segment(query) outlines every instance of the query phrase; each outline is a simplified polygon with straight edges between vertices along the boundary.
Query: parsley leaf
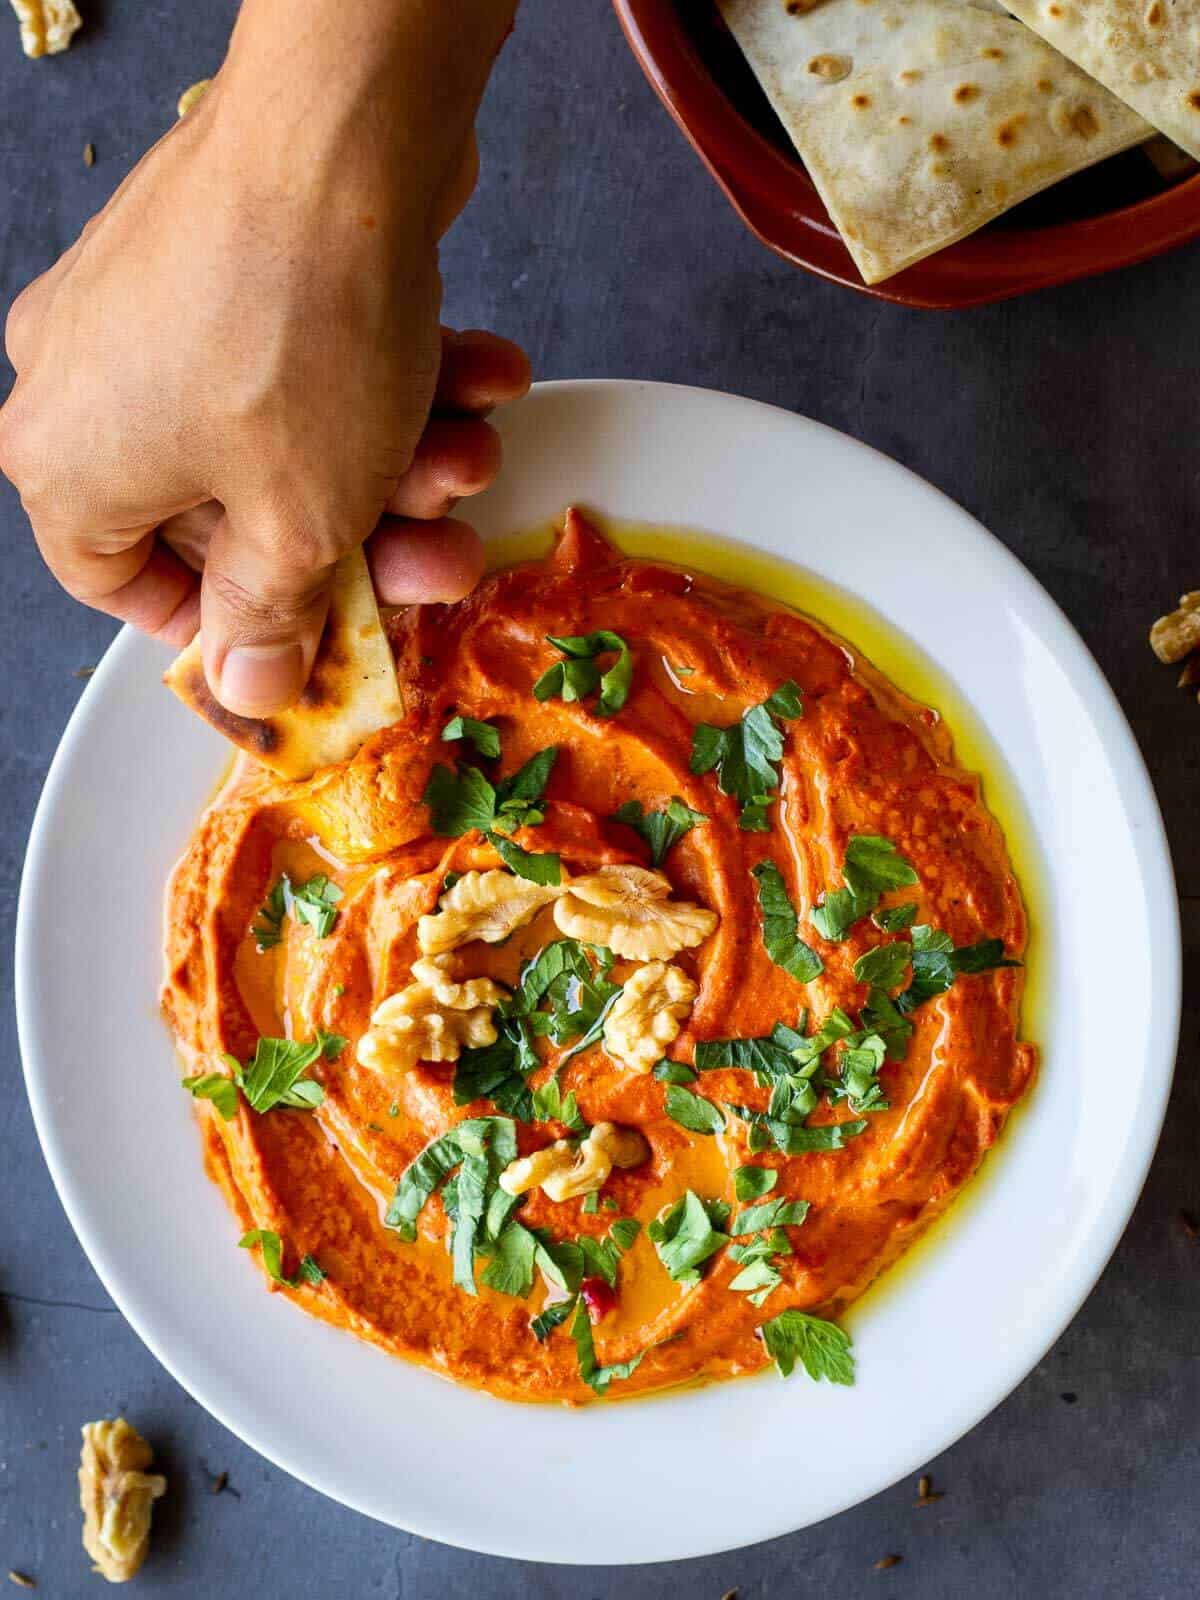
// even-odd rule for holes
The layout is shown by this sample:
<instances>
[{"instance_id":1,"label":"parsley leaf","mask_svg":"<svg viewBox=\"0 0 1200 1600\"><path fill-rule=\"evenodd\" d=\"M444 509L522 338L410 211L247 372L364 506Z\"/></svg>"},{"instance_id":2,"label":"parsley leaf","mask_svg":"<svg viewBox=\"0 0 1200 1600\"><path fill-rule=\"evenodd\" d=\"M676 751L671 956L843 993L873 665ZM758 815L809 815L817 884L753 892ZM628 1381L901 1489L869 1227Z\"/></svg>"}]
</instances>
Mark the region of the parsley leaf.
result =
<instances>
[{"instance_id":1,"label":"parsley leaf","mask_svg":"<svg viewBox=\"0 0 1200 1600\"><path fill-rule=\"evenodd\" d=\"M680 797L674 795L664 810L644 812L640 801L631 800L623 804L613 815L612 819L634 829L649 846L653 867L659 867L669 850L691 829L708 821L707 815L688 807Z\"/></svg>"},{"instance_id":2,"label":"parsley leaf","mask_svg":"<svg viewBox=\"0 0 1200 1600\"><path fill-rule=\"evenodd\" d=\"M887 1047L883 1038L874 1034L866 1034L853 1046L848 1046L842 1051L839 1062L840 1080L827 1080L826 1087L831 1101L835 1104L844 1099L856 1114L888 1110L890 1105L879 1082L878 1073L886 1057Z\"/></svg>"},{"instance_id":3,"label":"parsley leaf","mask_svg":"<svg viewBox=\"0 0 1200 1600\"><path fill-rule=\"evenodd\" d=\"M892 907L878 910L872 915L872 920L881 931L894 933L908 930L915 921L918 910L917 902L906 902Z\"/></svg>"},{"instance_id":4,"label":"parsley leaf","mask_svg":"<svg viewBox=\"0 0 1200 1600\"><path fill-rule=\"evenodd\" d=\"M441 739L446 742L468 739L481 756L491 759L499 758L501 751L500 731L491 723L456 714L448 720L442 730Z\"/></svg>"},{"instance_id":5,"label":"parsley leaf","mask_svg":"<svg viewBox=\"0 0 1200 1600\"><path fill-rule=\"evenodd\" d=\"M422 801L430 810L432 831L440 837L458 837L474 829L485 832L493 826L496 814L496 789L477 768L460 764L456 772L437 763L433 768L422 795Z\"/></svg>"},{"instance_id":6,"label":"parsley leaf","mask_svg":"<svg viewBox=\"0 0 1200 1600\"><path fill-rule=\"evenodd\" d=\"M767 1349L782 1377L790 1377L798 1359L811 1378L848 1386L854 1383L854 1364L849 1337L838 1325L790 1307L775 1317L763 1323L760 1330Z\"/></svg>"},{"instance_id":7,"label":"parsley leaf","mask_svg":"<svg viewBox=\"0 0 1200 1600\"><path fill-rule=\"evenodd\" d=\"M773 1263L773 1258L763 1256L755 1259L742 1268L729 1282L730 1290L746 1293L751 1303L757 1306L762 1305L770 1293L782 1280L782 1276Z\"/></svg>"},{"instance_id":8,"label":"parsley leaf","mask_svg":"<svg viewBox=\"0 0 1200 1600\"><path fill-rule=\"evenodd\" d=\"M694 1056L695 1068L700 1072L730 1068L750 1071L766 1079L791 1072L795 1066L790 1049L778 1036L778 1029L770 1037L714 1040L697 1043Z\"/></svg>"},{"instance_id":9,"label":"parsley leaf","mask_svg":"<svg viewBox=\"0 0 1200 1600\"><path fill-rule=\"evenodd\" d=\"M798 1226L804 1222L810 1207L806 1200L788 1201L782 1198L776 1198L760 1205L749 1207L738 1214L730 1230L733 1236L744 1236L775 1227Z\"/></svg>"},{"instance_id":10,"label":"parsley leaf","mask_svg":"<svg viewBox=\"0 0 1200 1600\"><path fill-rule=\"evenodd\" d=\"M883 893L893 888L918 884L919 879L911 864L900 855L891 841L882 836L864 834L851 836L848 841L842 870L845 889L826 891L821 904L811 910L810 919L822 937L832 942L841 942L846 938L853 924L875 909Z\"/></svg>"},{"instance_id":11,"label":"parsley leaf","mask_svg":"<svg viewBox=\"0 0 1200 1600\"><path fill-rule=\"evenodd\" d=\"M873 988L869 992L867 1003L860 1012L860 1020L863 1030L881 1037L885 1043L887 1059L902 1060L906 1054L908 1043L913 1031L913 1024L907 1020L884 990Z\"/></svg>"},{"instance_id":12,"label":"parsley leaf","mask_svg":"<svg viewBox=\"0 0 1200 1600\"><path fill-rule=\"evenodd\" d=\"M487 837L506 865L518 876L538 884L547 885L558 885L561 880L561 858L556 852L531 853L500 833L489 832Z\"/></svg>"},{"instance_id":13,"label":"parsley leaf","mask_svg":"<svg viewBox=\"0 0 1200 1600\"><path fill-rule=\"evenodd\" d=\"M282 938L282 926L287 913L287 905L284 886L287 876L281 876L269 891L267 898L259 910L257 919L251 926L251 933L255 939L257 952L261 953L278 945Z\"/></svg>"},{"instance_id":14,"label":"parsley leaf","mask_svg":"<svg viewBox=\"0 0 1200 1600\"><path fill-rule=\"evenodd\" d=\"M259 1038L252 1061L239 1071L238 1082L251 1109L262 1114L278 1106L310 1110L324 1101L324 1088L314 1080L300 1077L306 1070L327 1054L328 1046L336 1044L338 1053L345 1042L340 1036L326 1034L318 1029L317 1038L307 1043L277 1038Z\"/></svg>"},{"instance_id":15,"label":"parsley leaf","mask_svg":"<svg viewBox=\"0 0 1200 1600\"><path fill-rule=\"evenodd\" d=\"M572 1297L547 1304L541 1313L530 1321L530 1328L538 1342L544 1342L552 1332L564 1323L570 1316L575 1307L576 1302Z\"/></svg>"},{"instance_id":16,"label":"parsley leaf","mask_svg":"<svg viewBox=\"0 0 1200 1600\"><path fill-rule=\"evenodd\" d=\"M784 740L778 722L802 716L801 692L796 684L789 679L764 702L746 710L738 723L721 728L701 723L694 729L689 771L700 776L716 768L720 791L742 802L739 826L745 831L768 831L767 809L779 787L778 764L784 753Z\"/></svg>"},{"instance_id":17,"label":"parsley leaf","mask_svg":"<svg viewBox=\"0 0 1200 1600\"><path fill-rule=\"evenodd\" d=\"M557 746L548 746L538 752L512 774L498 783L496 790L499 811L508 814L519 814L522 808L534 808L541 800L558 755Z\"/></svg>"},{"instance_id":18,"label":"parsley leaf","mask_svg":"<svg viewBox=\"0 0 1200 1600\"><path fill-rule=\"evenodd\" d=\"M896 998L895 1006L903 1014L907 1014L924 1001L946 992L960 973L975 974L999 968L1020 966L1020 962L1005 957L1003 942L997 939L985 940L971 946L956 948L948 935L924 923L912 928L912 980L909 987Z\"/></svg>"},{"instance_id":19,"label":"parsley leaf","mask_svg":"<svg viewBox=\"0 0 1200 1600\"><path fill-rule=\"evenodd\" d=\"M725 1125L725 1118L719 1106L683 1086L672 1083L667 1086L665 1098L665 1108L668 1116L682 1127L699 1134L712 1135L722 1130Z\"/></svg>"},{"instance_id":20,"label":"parsley leaf","mask_svg":"<svg viewBox=\"0 0 1200 1600\"><path fill-rule=\"evenodd\" d=\"M618 1268L621 1256L632 1244L640 1232L641 1224L634 1219L624 1218L613 1223L606 1238L600 1239L586 1235L580 1235L576 1243L582 1253L585 1275L601 1277L611 1288L616 1288Z\"/></svg>"},{"instance_id":21,"label":"parsley leaf","mask_svg":"<svg viewBox=\"0 0 1200 1600\"><path fill-rule=\"evenodd\" d=\"M545 1083L533 1091L532 1102L533 1119L540 1121L561 1120L573 1133L582 1134L587 1133L588 1125L579 1110L575 1093L571 1090L563 1097L557 1071ZM598 1195L593 1194L589 1199L595 1199L598 1206Z\"/></svg>"},{"instance_id":22,"label":"parsley leaf","mask_svg":"<svg viewBox=\"0 0 1200 1600\"><path fill-rule=\"evenodd\" d=\"M756 1199L768 1193L775 1187L779 1175L777 1170L750 1165L745 1165L737 1168L734 1173L734 1181L735 1195L738 1200L747 1200Z\"/></svg>"},{"instance_id":23,"label":"parsley leaf","mask_svg":"<svg viewBox=\"0 0 1200 1600\"><path fill-rule=\"evenodd\" d=\"M281 879L291 913L297 920L309 925L317 938L326 938L332 930L338 915L337 904L342 898L342 890L324 874L317 874L300 884L292 887L286 875Z\"/></svg>"},{"instance_id":24,"label":"parsley leaf","mask_svg":"<svg viewBox=\"0 0 1200 1600\"><path fill-rule=\"evenodd\" d=\"M672 1279L691 1288L700 1281L700 1265L729 1242L729 1236L713 1225L726 1219L728 1209L718 1202L704 1202L689 1188L683 1196L648 1225L647 1232L666 1271Z\"/></svg>"},{"instance_id":25,"label":"parsley leaf","mask_svg":"<svg viewBox=\"0 0 1200 1600\"><path fill-rule=\"evenodd\" d=\"M553 664L534 683L532 693L540 702L556 696L567 702L581 701L595 690L600 689L594 715L606 718L614 715L624 707L632 684L633 664L628 645L622 637L608 630L599 630L583 636L547 636L548 640L566 658ZM616 661L602 674L595 658L606 653L616 653Z\"/></svg>"},{"instance_id":26,"label":"parsley leaf","mask_svg":"<svg viewBox=\"0 0 1200 1600\"><path fill-rule=\"evenodd\" d=\"M336 907L342 896L342 890L324 874L317 874L295 887L284 872L272 887L251 928L259 954L281 943L285 918L290 913L296 921L308 924L318 938L325 938L332 930L338 914Z\"/></svg>"},{"instance_id":27,"label":"parsley leaf","mask_svg":"<svg viewBox=\"0 0 1200 1600\"><path fill-rule=\"evenodd\" d=\"M402 1174L384 1219L386 1225L410 1242L416 1238L416 1219L432 1194L464 1159L464 1152L482 1154L486 1147L489 1151L489 1164L497 1175L518 1156L514 1122L506 1117L484 1117L461 1122L427 1145Z\"/></svg>"},{"instance_id":28,"label":"parsley leaf","mask_svg":"<svg viewBox=\"0 0 1200 1600\"><path fill-rule=\"evenodd\" d=\"M803 984L812 981L824 970L822 960L798 935L798 919L779 868L770 860L762 860L751 871L757 881L759 903L762 919L762 942L771 961Z\"/></svg>"},{"instance_id":29,"label":"parsley leaf","mask_svg":"<svg viewBox=\"0 0 1200 1600\"><path fill-rule=\"evenodd\" d=\"M188 1089L195 1098L210 1100L224 1119L229 1122L236 1116L238 1100L237 1086L234 1080L220 1073L192 1075L181 1080L182 1086Z\"/></svg>"},{"instance_id":30,"label":"parsley leaf","mask_svg":"<svg viewBox=\"0 0 1200 1600\"><path fill-rule=\"evenodd\" d=\"M869 950L854 963L854 975L857 980L870 986L876 986L886 991L897 987L902 983L913 949L907 940L897 940L883 943Z\"/></svg>"},{"instance_id":31,"label":"parsley leaf","mask_svg":"<svg viewBox=\"0 0 1200 1600\"><path fill-rule=\"evenodd\" d=\"M494 1254L483 1271L482 1281L493 1290L521 1299L527 1297L533 1286L537 1241L534 1235L518 1221L510 1221L499 1233Z\"/></svg>"},{"instance_id":32,"label":"parsley leaf","mask_svg":"<svg viewBox=\"0 0 1200 1600\"><path fill-rule=\"evenodd\" d=\"M561 879L561 859L556 853L532 854L516 844L508 836L519 827L536 825L544 816L537 808L557 755L557 747L549 747L532 758L515 773L495 786L476 768L460 764L456 773L439 764L433 767L421 800L430 809L432 830L441 837L458 837L475 829L483 833L515 875L543 884L558 884Z\"/></svg>"},{"instance_id":33,"label":"parsley leaf","mask_svg":"<svg viewBox=\"0 0 1200 1600\"><path fill-rule=\"evenodd\" d=\"M678 1085L686 1085L697 1081L697 1075L693 1068L684 1063L663 1058L652 1068L652 1078L662 1082Z\"/></svg>"},{"instance_id":34,"label":"parsley leaf","mask_svg":"<svg viewBox=\"0 0 1200 1600\"><path fill-rule=\"evenodd\" d=\"M866 1121L860 1120L809 1126L794 1124L742 1105L725 1102L726 1108L751 1126L750 1150L767 1149L772 1142L783 1154L790 1155L830 1151L843 1148L847 1140L859 1136L867 1127Z\"/></svg>"},{"instance_id":35,"label":"parsley leaf","mask_svg":"<svg viewBox=\"0 0 1200 1600\"><path fill-rule=\"evenodd\" d=\"M263 1264L272 1280L288 1287L295 1288L303 1281L315 1285L324 1281L326 1274L311 1254L305 1254L300 1261L296 1274L285 1276L282 1271L282 1244L279 1234L272 1230L256 1228L245 1233L239 1241L239 1247L248 1249L261 1244Z\"/></svg>"},{"instance_id":36,"label":"parsley leaf","mask_svg":"<svg viewBox=\"0 0 1200 1600\"><path fill-rule=\"evenodd\" d=\"M646 1352L642 1351L627 1361L608 1365L598 1365L590 1318L582 1301L576 1301L574 1315L570 1329L570 1335L576 1346L578 1364L580 1376L598 1396L604 1396L612 1381L626 1379L633 1374Z\"/></svg>"},{"instance_id":37,"label":"parsley leaf","mask_svg":"<svg viewBox=\"0 0 1200 1600\"><path fill-rule=\"evenodd\" d=\"M530 1042L522 1020L518 1018L500 1023L496 1040L489 1046L463 1048L455 1066L453 1093L455 1104L464 1105L481 1098L490 1099L501 1112L527 1122L533 1118L533 1101L527 1082L527 1075L537 1069L541 1063Z\"/></svg>"}]
</instances>

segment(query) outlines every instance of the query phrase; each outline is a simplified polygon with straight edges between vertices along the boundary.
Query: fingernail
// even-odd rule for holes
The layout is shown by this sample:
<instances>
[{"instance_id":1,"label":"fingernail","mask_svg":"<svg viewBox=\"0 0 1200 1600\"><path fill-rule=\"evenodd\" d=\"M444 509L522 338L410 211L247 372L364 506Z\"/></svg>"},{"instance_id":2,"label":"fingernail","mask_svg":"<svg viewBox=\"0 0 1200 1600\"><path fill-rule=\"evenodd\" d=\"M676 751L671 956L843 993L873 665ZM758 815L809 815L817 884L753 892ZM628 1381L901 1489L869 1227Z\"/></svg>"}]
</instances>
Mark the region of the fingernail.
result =
<instances>
[{"instance_id":1,"label":"fingernail","mask_svg":"<svg viewBox=\"0 0 1200 1600\"><path fill-rule=\"evenodd\" d=\"M303 686L303 653L298 641L283 643L235 646L227 653L220 675L220 700L230 710L243 716L261 717L285 708L295 701Z\"/></svg>"}]
</instances>

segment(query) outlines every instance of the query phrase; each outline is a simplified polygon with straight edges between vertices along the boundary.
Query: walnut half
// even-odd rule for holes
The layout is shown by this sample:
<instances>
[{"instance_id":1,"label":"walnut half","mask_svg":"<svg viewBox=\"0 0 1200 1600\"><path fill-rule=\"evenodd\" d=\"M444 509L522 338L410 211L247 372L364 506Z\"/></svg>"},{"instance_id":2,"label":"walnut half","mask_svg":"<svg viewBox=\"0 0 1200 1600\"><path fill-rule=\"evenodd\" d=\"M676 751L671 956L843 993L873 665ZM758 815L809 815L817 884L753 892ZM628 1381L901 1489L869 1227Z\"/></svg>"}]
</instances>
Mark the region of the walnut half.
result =
<instances>
[{"instance_id":1,"label":"walnut half","mask_svg":"<svg viewBox=\"0 0 1200 1600\"><path fill-rule=\"evenodd\" d=\"M698 985L676 965L655 961L639 968L627 980L604 1022L603 1039L605 1049L614 1060L635 1071L649 1072L677 1037L698 993Z\"/></svg>"},{"instance_id":2,"label":"walnut half","mask_svg":"<svg viewBox=\"0 0 1200 1600\"><path fill-rule=\"evenodd\" d=\"M606 866L593 873L571 880L553 911L557 926L569 937L605 946L621 957L638 960L666 960L680 951L701 944L715 929L719 920L715 912L689 902L670 899L672 885L666 875L633 864Z\"/></svg>"},{"instance_id":3,"label":"walnut half","mask_svg":"<svg viewBox=\"0 0 1200 1600\"><path fill-rule=\"evenodd\" d=\"M72 0L11 0L19 21L22 45L26 57L35 58L62 52L67 49L76 30L81 26L82 20Z\"/></svg>"},{"instance_id":4,"label":"walnut half","mask_svg":"<svg viewBox=\"0 0 1200 1600\"><path fill-rule=\"evenodd\" d=\"M510 1164L500 1176L499 1184L509 1195L521 1195L539 1186L551 1201L560 1202L598 1191L610 1175L614 1165L624 1168L638 1165L649 1157L650 1148L643 1135L635 1129L619 1127L612 1122L594 1124L587 1137L576 1147L570 1140L560 1140Z\"/></svg>"},{"instance_id":5,"label":"walnut half","mask_svg":"<svg viewBox=\"0 0 1200 1600\"><path fill-rule=\"evenodd\" d=\"M123 1582L135 1576L147 1553L153 1501L166 1493L166 1478L145 1471L152 1465L153 1451L145 1439L123 1418L84 1424L79 1480L81 1505L84 1515L83 1544L97 1571L109 1582Z\"/></svg>"}]
</instances>

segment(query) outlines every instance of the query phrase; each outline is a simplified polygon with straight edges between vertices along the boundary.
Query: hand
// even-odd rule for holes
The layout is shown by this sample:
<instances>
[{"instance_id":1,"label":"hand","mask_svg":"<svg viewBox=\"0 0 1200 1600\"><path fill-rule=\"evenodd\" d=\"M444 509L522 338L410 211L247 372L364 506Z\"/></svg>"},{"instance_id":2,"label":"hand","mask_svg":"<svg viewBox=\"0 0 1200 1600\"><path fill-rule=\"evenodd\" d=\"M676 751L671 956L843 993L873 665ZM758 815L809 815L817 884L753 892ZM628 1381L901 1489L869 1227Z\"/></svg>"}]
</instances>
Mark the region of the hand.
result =
<instances>
[{"instance_id":1,"label":"hand","mask_svg":"<svg viewBox=\"0 0 1200 1600\"><path fill-rule=\"evenodd\" d=\"M20 490L44 558L73 596L179 646L202 627L206 673L216 696L233 712L260 716L294 702L307 678L322 630L331 566L366 538L380 595L387 602L460 598L482 569L478 540L469 528L444 516L457 499L486 487L499 466L499 441L482 414L528 388L528 362L515 346L485 334L439 332L437 240L474 187L475 157L470 131L451 151L422 148L421 183L396 183L396 145L367 135L353 113L270 128L271 98L242 93L228 64L202 104L148 154L66 255L16 301L9 318L6 345L19 379L0 417L0 463Z\"/></svg>"}]
</instances>

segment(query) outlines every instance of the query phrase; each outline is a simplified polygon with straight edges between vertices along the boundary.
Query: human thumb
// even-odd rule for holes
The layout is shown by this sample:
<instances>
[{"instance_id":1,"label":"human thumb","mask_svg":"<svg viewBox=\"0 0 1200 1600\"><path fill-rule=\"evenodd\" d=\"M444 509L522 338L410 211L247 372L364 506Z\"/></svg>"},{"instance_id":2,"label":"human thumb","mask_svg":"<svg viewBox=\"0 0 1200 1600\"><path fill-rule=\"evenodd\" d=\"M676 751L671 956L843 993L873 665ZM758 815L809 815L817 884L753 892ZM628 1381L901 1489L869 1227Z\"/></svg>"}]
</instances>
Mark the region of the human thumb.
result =
<instances>
[{"instance_id":1,"label":"human thumb","mask_svg":"<svg viewBox=\"0 0 1200 1600\"><path fill-rule=\"evenodd\" d=\"M253 537L236 534L227 515L213 536L206 559L201 590L201 635L205 674L212 692L226 709L241 716L262 718L287 708L299 698L311 672L327 613L333 561L311 552L311 541L296 529L283 525L257 526Z\"/></svg>"}]
</instances>

